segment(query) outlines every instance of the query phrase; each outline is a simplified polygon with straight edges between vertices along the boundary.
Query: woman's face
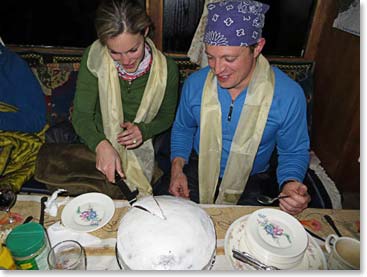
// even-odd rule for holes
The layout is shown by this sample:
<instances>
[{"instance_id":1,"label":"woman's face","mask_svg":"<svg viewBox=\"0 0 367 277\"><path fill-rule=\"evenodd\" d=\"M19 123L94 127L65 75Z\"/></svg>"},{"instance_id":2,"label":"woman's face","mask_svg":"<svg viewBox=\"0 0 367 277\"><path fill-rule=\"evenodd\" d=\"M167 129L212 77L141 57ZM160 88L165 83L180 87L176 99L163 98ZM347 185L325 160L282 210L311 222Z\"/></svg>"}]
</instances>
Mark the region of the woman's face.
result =
<instances>
[{"instance_id":1,"label":"woman's face","mask_svg":"<svg viewBox=\"0 0 367 277\"><path fill-rule=\"evenodd\" d=\"M127 32L123 32L123 33L115 37L111 38L106 41L106 45L113 60L117 61L123 68L126 72L131 73L136 71L140 63L144 57L145 51L145 37L141 34L132 34Z\"/></svg>"}]
</instances>

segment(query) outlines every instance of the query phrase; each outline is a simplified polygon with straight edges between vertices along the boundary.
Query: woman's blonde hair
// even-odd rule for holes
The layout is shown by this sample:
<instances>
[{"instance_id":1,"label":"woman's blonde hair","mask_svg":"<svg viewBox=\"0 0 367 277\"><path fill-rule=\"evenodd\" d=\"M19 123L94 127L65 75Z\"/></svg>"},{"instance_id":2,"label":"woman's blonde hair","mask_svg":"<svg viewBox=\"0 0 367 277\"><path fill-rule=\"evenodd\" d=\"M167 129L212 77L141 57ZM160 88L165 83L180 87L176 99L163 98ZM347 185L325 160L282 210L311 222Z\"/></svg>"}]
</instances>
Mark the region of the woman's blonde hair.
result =
<instances>
[{"instance_id":1,"label":"woman's blonde hair","mask_svg":"<svg viewBox=\"0 0 367 277\"><path fill-rule=\"evenodd\" d=\"M139 4L137 0L104 0L99 6L96 12L95 24L97 35L101 43L104 45L109 38L112 38L124 32L128 32L132 34L136 34L140 33L144 35L147 28L149 28L150 34L153 30L153 23L143 7Z\"/></svg>"}]
</instances>

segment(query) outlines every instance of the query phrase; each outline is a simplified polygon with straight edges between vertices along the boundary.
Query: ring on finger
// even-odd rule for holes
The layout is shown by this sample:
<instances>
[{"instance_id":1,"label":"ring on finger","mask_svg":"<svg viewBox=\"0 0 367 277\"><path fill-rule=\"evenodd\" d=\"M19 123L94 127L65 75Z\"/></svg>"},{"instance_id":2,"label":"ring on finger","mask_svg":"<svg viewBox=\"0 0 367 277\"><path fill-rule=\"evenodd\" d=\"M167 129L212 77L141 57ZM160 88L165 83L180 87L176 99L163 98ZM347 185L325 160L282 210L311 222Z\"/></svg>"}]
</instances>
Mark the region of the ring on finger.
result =
<instances>
[{"instance_id":1,"label":"ring on finger","mask_svg":"<svg viewBox=\"0 0 367 277\"><path fill-rule=\"evenodd\" d=\"M136 144L137 142L137 140L135 138L133 141L133 144Z\"/></svg>"}]
</instances>

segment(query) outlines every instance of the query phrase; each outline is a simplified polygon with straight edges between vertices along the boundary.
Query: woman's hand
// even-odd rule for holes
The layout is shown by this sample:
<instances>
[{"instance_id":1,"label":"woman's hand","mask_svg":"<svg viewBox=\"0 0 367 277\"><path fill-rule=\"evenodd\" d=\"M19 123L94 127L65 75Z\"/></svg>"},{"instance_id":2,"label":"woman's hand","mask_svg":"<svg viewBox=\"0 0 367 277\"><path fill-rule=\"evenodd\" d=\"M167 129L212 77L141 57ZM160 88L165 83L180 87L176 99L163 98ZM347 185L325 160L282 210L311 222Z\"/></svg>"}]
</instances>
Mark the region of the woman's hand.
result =
<instances>
[{"instance_id":1,"label":"woman's hand","mask_svg":"<svg viewBox=\"0 0 367 277\"><path fill-rule=\"evenodd\" d=\"M121 161L118 153L110 143L106 140L103 140L97 145L96 150L96 168L101 172L107 177L108 181L114 183L115 181L115 171L117 171L120 176L124 178L125 176L122 170L121 165Z\"/></svg>"},{"instance_id":2,"label":"woman's hand","mask_svg":"<svg viewBox=\"0 0 367 277\"><path fill-rule=\"evenodd\" d=\"M296 215L301 212L305 209L307 208L308 204L311 200L311 198L307 191L307 186L301 183L296 181L291 181L293 182L286 183L284 186L280 195L288 195L291 197L280 199L279 201L279 205L281 209L282 210L289 213L289 214Z\"/></svg>"},{"instance_id":3,"label":"woman's hand","mask_svg":"<svg viewBox=\"0 0 367 277\"><path fill-rule=\"evenodd\" d=\"M123 145L128 149L136 148L137 147L143 143L143 139L142 134L138 126L130 122L125 122L120 124L121 128L125 129L117 137L117 141L119 144Z\"/></svg>"}]
</instances>

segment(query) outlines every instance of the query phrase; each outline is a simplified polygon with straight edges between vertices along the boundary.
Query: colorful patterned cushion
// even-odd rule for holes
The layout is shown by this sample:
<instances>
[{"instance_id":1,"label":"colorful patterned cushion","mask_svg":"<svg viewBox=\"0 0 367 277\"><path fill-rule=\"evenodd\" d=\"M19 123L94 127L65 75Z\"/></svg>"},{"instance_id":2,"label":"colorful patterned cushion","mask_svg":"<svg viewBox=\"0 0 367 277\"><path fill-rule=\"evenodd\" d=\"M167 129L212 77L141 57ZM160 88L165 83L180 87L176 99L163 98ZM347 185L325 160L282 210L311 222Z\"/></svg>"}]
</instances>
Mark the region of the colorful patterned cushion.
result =
<instances>
[{"instance_id":1,"label":"colorful patterned cushion","mask_svg":"<svg viewBox=\"0 0 367 277\"><path fill-rule=\"evenodd\" d=\"M56 124L65 120L69 120L71 112L76 85L77 76L80 64L78 63L50 63L46 64L41 64L32 68L32 70L38 79L45 94L46 104L47 104L48 120L51 126Z\"/></svg>"}]
</instances>

